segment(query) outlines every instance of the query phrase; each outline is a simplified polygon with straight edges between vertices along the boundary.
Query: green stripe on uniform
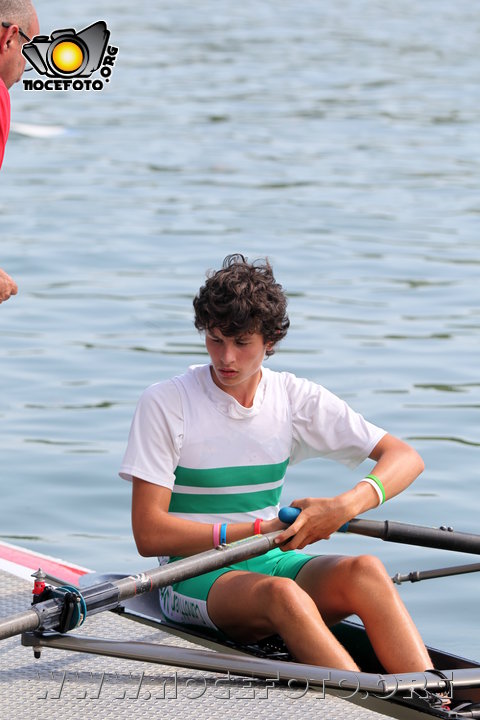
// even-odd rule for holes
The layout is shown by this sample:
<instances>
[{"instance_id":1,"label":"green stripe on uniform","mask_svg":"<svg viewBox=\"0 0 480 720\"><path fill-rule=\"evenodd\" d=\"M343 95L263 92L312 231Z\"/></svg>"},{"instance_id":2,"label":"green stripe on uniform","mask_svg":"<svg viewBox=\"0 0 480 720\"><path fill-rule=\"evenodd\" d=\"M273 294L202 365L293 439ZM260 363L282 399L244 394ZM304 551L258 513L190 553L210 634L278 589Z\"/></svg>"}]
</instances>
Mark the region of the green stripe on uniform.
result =
<instances>
[{"instance_id":1,"label":"green stripe on uniform","mask_svg":"<svg viewBox=\"0 0 480 720\"><path fill-rule=\"evenodd\" d=\"M175 484L180 486L201 487L210 487L214 488L257 484L274 482L280 480L284 477L289 461L288 457L284 462L276 464L269 464L253 466L239 466L222 468L200 469L194 469L177 466L175 473Z\"/></svg>"},{"instance_id":2,"label":"green stripe on uniform","mask_svg":"<svg viewBox=\"0 0 480 720\"><path fill-rule=\"evenodd\" d=\"M232 494L221 494L215 495L172 493L169 511L173 512L190 513L231 513L248 512L262 509L266 507L273 506L279 502L282 489L282 485L276 488L255 492Z\"/></svg>"}]
</instances>

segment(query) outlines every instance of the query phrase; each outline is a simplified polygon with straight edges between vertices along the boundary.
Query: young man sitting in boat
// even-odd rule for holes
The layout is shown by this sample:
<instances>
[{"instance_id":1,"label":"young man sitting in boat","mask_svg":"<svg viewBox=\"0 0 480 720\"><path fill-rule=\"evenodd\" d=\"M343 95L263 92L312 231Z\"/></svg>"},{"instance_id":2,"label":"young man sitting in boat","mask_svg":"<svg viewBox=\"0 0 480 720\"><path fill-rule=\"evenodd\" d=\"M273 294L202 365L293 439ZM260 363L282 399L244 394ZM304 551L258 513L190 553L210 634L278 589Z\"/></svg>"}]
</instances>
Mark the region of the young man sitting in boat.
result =
<instances>
[{"instance_id":1,"label":"young man sitting in boat","mask_svg":"<svg viewBox=\"0 0 480 720\"><path fill-rule=\"evenodd\" d=\"M263 366L264 359L272 354L289 327L286 297L268 262L248 263L242 255L227 256L220 270L211 274L194 300L195 327L204 333L210 364L190 368L185 374L151 386L143 393L136 410L120 475L133 482L132 523L137 548L142 556L164 556L162 562L208 550L221 543L282 529L277 548L265 555L187 580L161 591L160 600L165 618L188 625L207 626L244 643L279 634L297 661L348 670L360 669L328 628L343 618L356 613L362 620L377 656L387 673L423 671L433 666L424 644L382 563L372 556L309 555L298 551L329 536L346 522L403 491L423 470L423 461L412 447L370 423L322 386L285 372L275 372ZM302 511L289 528L276 517L286 466L311 457L327 457L353 468L369 457L374 463L369 477L356 479L352 489L331 496L333 482L320 489L321 497L299 499L291 504Z\"/></svg>"}]
</instances>

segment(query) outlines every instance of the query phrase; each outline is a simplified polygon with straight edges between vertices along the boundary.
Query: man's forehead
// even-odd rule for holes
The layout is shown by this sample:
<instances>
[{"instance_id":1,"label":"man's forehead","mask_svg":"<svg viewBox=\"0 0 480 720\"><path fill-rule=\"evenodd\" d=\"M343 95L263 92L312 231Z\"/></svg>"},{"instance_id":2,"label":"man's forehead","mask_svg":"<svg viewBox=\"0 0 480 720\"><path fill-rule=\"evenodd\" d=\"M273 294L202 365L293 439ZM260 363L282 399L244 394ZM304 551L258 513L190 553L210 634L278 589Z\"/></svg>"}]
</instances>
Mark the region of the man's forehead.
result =
<instances>
[{"instance_id":1,"label":"man's forehead","mask_svg":"<svg viewBox=\"0 0 480 720\"><path fill-rule=\"evenodd\" d=\"M240 339L247 337L250 337L261 334L253 330L246 329L235 333L231 333L225 334L218 328L210 328L206 330L209 335L223 338Z\"/></svg>"}]
</instances>

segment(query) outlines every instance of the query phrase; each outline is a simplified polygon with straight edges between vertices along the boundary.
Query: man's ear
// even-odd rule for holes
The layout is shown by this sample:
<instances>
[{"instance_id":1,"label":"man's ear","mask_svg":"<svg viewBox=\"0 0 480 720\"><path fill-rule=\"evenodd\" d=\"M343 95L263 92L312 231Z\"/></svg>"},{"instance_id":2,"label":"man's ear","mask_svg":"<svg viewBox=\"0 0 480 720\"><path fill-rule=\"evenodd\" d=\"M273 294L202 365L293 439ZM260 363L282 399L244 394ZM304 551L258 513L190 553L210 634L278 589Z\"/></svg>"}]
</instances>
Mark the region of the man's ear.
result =
<instances>
[{"instance_id":1,"label":"man's ear","mask_svg":"<svg viewBox=\"0 0 480 720\"><path fill-rule=\"evenodd\" d=\"M5 53L6 49L7 51L11 45L15 35L18 34L18 27L13 24L6 28L0 25L0 54Z\"/></svg>"}]
</instances>

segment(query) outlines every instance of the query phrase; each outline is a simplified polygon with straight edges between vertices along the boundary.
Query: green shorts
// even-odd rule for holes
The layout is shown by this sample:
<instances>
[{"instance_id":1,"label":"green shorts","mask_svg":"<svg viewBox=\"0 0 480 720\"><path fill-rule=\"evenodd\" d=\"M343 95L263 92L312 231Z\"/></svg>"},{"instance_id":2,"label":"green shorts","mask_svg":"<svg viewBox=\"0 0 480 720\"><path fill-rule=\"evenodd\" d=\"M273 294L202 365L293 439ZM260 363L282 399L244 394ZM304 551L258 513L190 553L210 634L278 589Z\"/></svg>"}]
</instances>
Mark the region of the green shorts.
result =
<instances>
[{"instance_id":1,"label":"green shorts","mask_svg":"<svg viewBox=\"0 0 480 720\"><path fill-rule=\"evenodd\" d=\"M276 548L263 555L224 567L187 580L176 583L160 590L160 604L162 612L167 620L186 625L206 627L221 632L208 616L207 605L208 594L215 581L222 575L230 571L239 570L295 579L301 568L315 556L306 554L294 550L284 551Z\"/></svg>"}]
</instances>

